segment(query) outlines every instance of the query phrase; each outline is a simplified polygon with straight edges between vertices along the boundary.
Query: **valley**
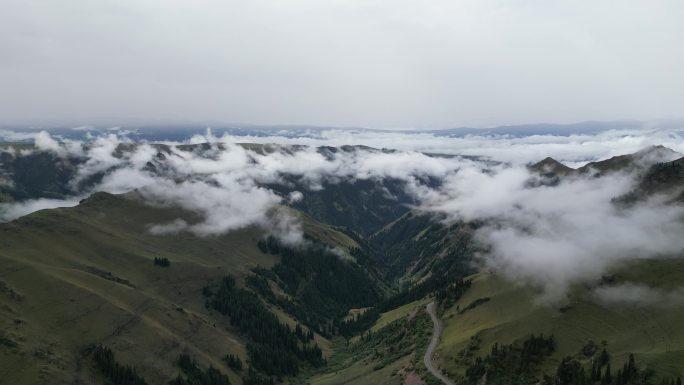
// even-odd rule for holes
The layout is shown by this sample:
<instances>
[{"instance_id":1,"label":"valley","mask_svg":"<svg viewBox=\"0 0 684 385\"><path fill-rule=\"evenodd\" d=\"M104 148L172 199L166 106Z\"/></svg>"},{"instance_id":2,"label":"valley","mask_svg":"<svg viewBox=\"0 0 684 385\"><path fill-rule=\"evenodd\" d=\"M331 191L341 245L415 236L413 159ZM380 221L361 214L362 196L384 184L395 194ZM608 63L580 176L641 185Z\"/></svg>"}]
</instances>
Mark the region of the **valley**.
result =
<instances>
[{"instance_id":1,"label":"valley","mask_svg":"<svg viewBox=\"0 0 684 385\"><path fill-rule=\"evenodd\" d=\"M35 151L26 155L3 155L0 165L11 182L1 185L5 206L25 199L73 199L85 195L75 207L49 208L0 223L0 374L9 384L597 384L620 370L622 384L675 383L684 373L684 305L680 302L680 285L684 275L683 255L667 248L655 257L648 248L636 250L633 256L597 266L595 276L588 272L584 280L549 275L539 269L529 285L515 264L503 269L481 255L498 252L482 240L486 233L499 231L511 218L453 216L446 210L426 209L415 191L445 194L449 179L417 173L408 179L394 175L337 179L295 171L294 165L277 172L278 178L259 174L269 156L291 163L295 157L321 157L341 168L335 160L357 162L403 156L401 153L362 147L312 148L262 145L114 146L112 165L97 166L80 185L72 183L93 162L81 157ZM615 220L631 220L629 211L654 197L675 208L682 199L678 154L659 146L634 154L592 163L576 171L550 158L529 166L522 192L539 191L545 194L586 183L597 184L628 173L635 181L619 195L608 197L620 211ZM243 153L252 166L249 182L228 189L228 194L194 196L197 201L186 201L175 189L204 185L204 192L222 186L225 177L248 178L236 172ZM452 162L496 175L510 171L504 163L479 163L479 160L419 155L424 161ZM223 166L228 171L197 173L223 157L234 156ZM258 206L267 193L281 198L255 214L245 206ZM242 206L212 206L215 201L243 196ZM144 177L144 184L119 193L121 183ZM221 207L219 212L206 211L201 200L208 200L209 207ZM140 151L149 151L146 162L137 161ZM156 183L169 191L151 189L147 183ZM50 179L35 172L61 175ZM456 179L465 171L448 171ZM242 216L250 220L232 227Z\"/></svg>"},{"instance_id":2,"label":"valley","mask_svg":"<svg viewBox=\"0 0 684 385\"><path fill-rule=\"evenodd\" d=\"M684 369L684 1L552 0L355 0L319 1L0 0L0 385L683 385Z\"/></svg>"}]
</instances>

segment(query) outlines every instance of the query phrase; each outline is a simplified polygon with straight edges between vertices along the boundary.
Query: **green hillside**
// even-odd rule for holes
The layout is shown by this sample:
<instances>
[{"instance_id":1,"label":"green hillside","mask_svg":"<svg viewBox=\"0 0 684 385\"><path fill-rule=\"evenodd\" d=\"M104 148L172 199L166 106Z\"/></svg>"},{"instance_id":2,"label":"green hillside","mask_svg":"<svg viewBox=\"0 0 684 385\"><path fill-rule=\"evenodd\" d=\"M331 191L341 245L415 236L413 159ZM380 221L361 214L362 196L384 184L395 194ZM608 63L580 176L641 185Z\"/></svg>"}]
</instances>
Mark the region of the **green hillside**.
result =
<instances>
[{"instance_id":1,"label":"green hillside","mask_svg":"<svg viewBox=\"0 0 684 385\"><path fill-rule=\"evenodd\" d=\"M254 228L236 231L223 236L199 237L185 233L161 236L151 235L147 229L149 224L169 221L180 217L190 221L196 220L193 214L172 209L153 208L129 197L98 193L85 200L78 207L40 211L0 226L0 322L3 331L0 341L0 374L12 384L91 382L99 376L83 355L84 348L96 342L113 348L118 361L134 366L151 383L165 383L178 371L174 364L182 352L187 352L202 365L211 365L228 374L233 383L241 383L240 377L220 359L228 354L234 354L246 362L245 339L223 316L206 308L202 294L203 287L229 274L238 278L239 287L254 267L270 268L278 262L279 256L261 252L256 243L264 236L261 230ZM354 241L333 229L302 216L305 231L309 236L345 251L354 246ZM316 335L315 341L327 355L330 351L328 342ZM166 258L171 262L169 267L155 266L154 258ZM294 324L292 318L274 308L283 322Z\"/></svg>"},{"instance_id":2,"label":"green hillside","mask_svg":"<svg viewBox=\"0 0 684 385\"><path fill-rule=\"evenodd\" d=\"M478 269L476 255L487 250L476 238L479 228L496 220L446 222L446 217L413 209L401 182L394 180L351 180L338 183L324 182L321 189L308 190L304 181L285 174L282 183L267 185L283 197L294 191L305 191L305 199L274 208L268 214L285 211L298 219L304 234L304 246L288 244L257 226L203 238L189 233L151 235L149 226L181 218L190 224L203 220L197 214L175 208L145 205L135 192L122 195L95 193L75 207L39 211L0 226L0 381L16 384L112 383L93 357L110 362L112 353L121 368L134 368L150 384L166 384L182 372L180 384L193 373L209 373L220 381L264 385L272 383L313 384L437 384L439 380L429 374L422 361L433 327L424 305L437 302L445 326L435 361L458 384L514 385L518 384L595 385L604 380L565 380L560 377L590 372L597 377L596 361L606 352L615 374L624 367L634 378L610 385L655 384L684 375L684 300L680 287L684 271L684 261L679 258L634 261L612 270L598 283L577 284L563 301L544 304L533 288ZM671 151L656 146L636 154L613 158L575 171L549 158L531 167L542 178L527 187L552 187L572 178L638 169L634 191L612 202L629 205L660 192L680 192L683 160L660 162L675 155ZM3 158L16 185L0 199L68 195L73 165L43 152L27 158ZM647 296L641 303L608 303L597 300L595 289L623 284L641 284L671 295L666 303ZM298 151L297 146L244 145L259 153ZM161 145L151 169L161 174L169 149ZM204 152L208 145L187 145L184 150ZM319 148L319 153L360 150ZM605 377L605 362L597 370ZM131 149L120 145L119 152Z\"/></svg>"},{"instance_id":3,"label":"green hillside","mask_svg":"<svg viewBox=\"0 0 684 385\"><path fill-rule=\"evenodd\" d=\"M367 332L349 344L339 340L335 347L336 354L331 358L327 367L308 378L306 382L315 385L368 384L404 384L407 378L419 381L423 378L427 378L426 371L422 363L422 358L430 338L431 326L429 316L424 312L425 302L421 300L403 306L395 310L383 314L376 324Z\"/></svg>"},{"instance_id":4,"label":"green hillside","mask_svg":"<svg viewBox=\"0 0 684 385\"><path fill-rule=\"evenodd\" d=\"M669 378L684 375L684 303L609 304L598 301L590 295L590 287L579 286L574 289L565 302L554 304L538 303L539 294L528 288L487 273L481 273L472 277L473 285L457 303L443 312L442 316L447 326L438 349L444 369L455 379L463 376L466 368L474 357L482 357L489 353L494 344L505 345L522 341L534 334L553 335L557 343L556 351L540 368L539 376L543 373L553 374L560 360L567 356L579 357L588 363L589 359L579 352L592 341L597 344L605 344L607 352L611 355L614 369L626 362L630 353L634 353L638 366L655 370L657 376ZM684 262L679 259L657 261L639 261L617 270L610 278L610 284L618 284L622 282L641 283L651 287L669 290L679 287L684 271ZM468 309L470 304L483 303Z\"/></svg>"}]
</instances>

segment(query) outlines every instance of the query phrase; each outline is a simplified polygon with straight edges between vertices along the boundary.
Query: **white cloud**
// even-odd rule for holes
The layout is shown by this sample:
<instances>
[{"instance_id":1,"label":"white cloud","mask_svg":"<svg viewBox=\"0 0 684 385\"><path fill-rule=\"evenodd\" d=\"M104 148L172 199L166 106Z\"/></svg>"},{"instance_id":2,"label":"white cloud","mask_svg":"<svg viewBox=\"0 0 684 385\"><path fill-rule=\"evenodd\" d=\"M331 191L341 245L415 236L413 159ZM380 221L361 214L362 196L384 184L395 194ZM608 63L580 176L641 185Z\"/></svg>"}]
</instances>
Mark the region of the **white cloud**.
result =
<instances>
[{"instance_id":1,"label":"white cloud","mask_svg":"<svg viewBox=\"0 0 684 385\"><path fill-rule=\"evenodd\" d=\"M253 143L305 144L313 147L327 145L331 146L364 145L376 148L386 148L417 152L483 156L499 161L521 164L536 162L550 156L572 167L579 167L591 161L605 159L615 156L636 152L650 146L662 145L684 154L683 127L677 129L656 127L646 126L640 129L617 129L591 134L556 135L552 133L519 137L484 135L470 135L463 137L438 136L431 133L400 132L323 130L318 137L248 136L224 136L219 140L229 143L245 142Z\"/></svg>"},{"instance_id":2,"label":"white cloud","mask_svg":"<svg viewBox=\"0 0 684 385\"><path fill-rule=\"evenodd\" d=\"M86 178L98 173L103 172L111 168L123 163L123 159L115 156L115 152L120 142L118 137L114 134L110 134L105 136L98 136L95 140L85 151L87 160L85 164L79 167L78 174L73 183L78 183Z\"/></svg>"},{"instance_id":3,"label":"white cloud","mask_svg":"<svg viewBox=\"0 0 684 385\"><path fill-rule=\"evenodd\" d=\"M46 151L52 151L58 154L63 156L65 153L65 151L56 140L53 139L47 131L41 131L35 136L34 141L35 145L38 149Z\"/></svg>"},{"instance_id":4,"label":"white cloud","mask_svg":"<svg viewBox=\"0 0 684 385\"><path fill-rule=\"evenodd\" d=\"M6 122L56 119L88 121L117 117L119 121L129 119L219 120L258 123L289 122L354 126L396 127L510 124L514 122L676 116L681 114L684 54L679 47L684 31L679 18L684 8L678 0L658 0L634 2L558 0L553 2L500 0L368 1L242 1L162 2L158 0L141 0L132 2L67 0L46 3L38 0L5 0L0 20L0 50L7 59L0 62L0 114Z\"/></svg>"},{"instance_id":5,"label":"white cloud","mask_svg":"<svg viewBox=\"0 0 684 385\"><path fill-rule=\"evenodd\" d=\"M28 214L41 210L62 207L69 207L76 206L79 202L80 198L73 198L64 200L54 199L37 199L14 203L0 203L0 222L10 221Z\"/></svg>"},{"instance_id":6,"label":"white cloud","mask_svg":"<svg viewBox=\"0 0 684 385\"><path fill-rule=\"evenodd\" d=\"M149 232L154 235L161 235L174 234L183 231L187 230L188 224L185 220L181 219L176 219L167 223L157 224L153 224L149 226Z\"/></svg>"},{"instance_id":7,"label":"white cloud","mask_svg":"<svg viewBox=\"0 0 684 385\"><path fill-rule=\"evenodd\" d=\"M593 293L593 297L600 302L606 304L615 305L649 307L674 306L681 305L684 301L684 290L681 288L674 290L665 290L628 282L623 284L607 286L600 286L594 289Z\"/></svg>"},{"instance_id":8,"label":"white cloud","mask_svg":"<svg viewBox=\"0 0 684 385\"><path fill-rule=\"evenodd\" d=\"M295 216L283 208L271 210L269 217L262 224L263 227L267 229L269 233L277 238L286 245L293 246L299 246L305 244L304 233L301 224Z\"/></svg>"},{"instance_id":9,"label":"white cloud","mask_svg":"<svg viewBox=\"0 0 684 385\"><path fill-rule=\"evenodd\" d=\"M319 189L325 181L333 183L341 180L393 178L405 181L407 192L415 197L419 209L446 213L451 220L482 221L476 237L487 248L482 260L484 265L514 279L542 288L546 300L559 300L573 283L595 279L627 258L651 258L678 255L684 250L684 208L676 204L665 204L665 197L655 197L632 208L616 208L610 200L631 191L635 181L633 174L606 175L600 178L569 177L556 186L531 186L529 182L534 176L523 164L550 155L578 163L635 151L652 144L661 144L684 151L684 141L678 131L645 129L563 137L550 135L521 138L486 137L442 138L424 134L366 133L352 140L368 144L388 143L405 146L406 151L363 150L356 148L327 152L311 147L299 147L295 152L290 146L274 145L256 150L235 144L235 137L195 137L194 142L212 142L206 151L191 151L174 143L157 158L158 149L148 144L134 145L113 134L101 137L86 145L42 139L53 150L76 154L81 147L87 160L79 168L76 179L103 172L103 180L91 190L119 193L135 190L150 204L180 207L200 215L198 222L151 223L150 231L156 234L186 231L207 237L254 225L260 226L290 243L300 242L302 234L297 221L274 208L284 201L307 200L306 189L280 196L263 185L282 181L283 175L297 175L308 189ZM430 157L415 149L440 148L471 154L487 149L494 158L509 161L504 163L484 162L461 157ZM4 206L9 218L46 205L26 202ZM347 140L331 132L323 139L301 139L308 144L339 144ZM420 181L427 176L439 180L440 184L427 186ZM298 140L278 138L282 144ZM129 150L117 151L124 142ZM157 171L147 170L150 163Z\"/></svg>"},{"instance_id":10,"label":"white cloud","mask_svg":"<svg viewBox=\"0 0 684 385\"><path fill-rule=\"evenodd\" d=\"M156 183L147 185L138 190L142 197L147 201L153 204L163 206L177 206L203 215L203 221L188 225L187 230L199 235L214 235L224 233L250 225L266 222L266 214L269 209L280 202L280 198L269 190L249 184L225 180L217 185L199 181L187 181L179 183L157 179Z\"/></svg>"},{"instance_id":11,"label":"white cloud","mask_svg":"<svg viewBox=\"0 0 684 385\"><path fill-rule=\"evenodd\" d=\"M299 202L304 199L304 195L302 192L298 191L293 191L288 194L288 203L295 203Z\"/></svg>"},{"instance_id":12,"label":"white cloud","mask_svg":"<svg viewBox=\"0 0 684 385\"><path fill-rule=\"evenodd\" d=\"M542 288L545 300L560 300L573 283L595 280L622 261L634 258L653 258L678 255L684 251L684 207L676 204L663 204L664 197L655 197L645 203L629 209L618 209L610 200L630 191L634 182L631 175L620 174L598 178L579 177L568 179L556 186L529 187L525 182L533 176L526 169L518 167L502 167L494 172L483 173L473 168L463 169L446 180L445 187L424 204L426 209L448 213L454 220L484 220L483 225L476 233L477 238L488 250L483 256L485 266L515 280L529 283Z\"/></svg>"}]
</instances>

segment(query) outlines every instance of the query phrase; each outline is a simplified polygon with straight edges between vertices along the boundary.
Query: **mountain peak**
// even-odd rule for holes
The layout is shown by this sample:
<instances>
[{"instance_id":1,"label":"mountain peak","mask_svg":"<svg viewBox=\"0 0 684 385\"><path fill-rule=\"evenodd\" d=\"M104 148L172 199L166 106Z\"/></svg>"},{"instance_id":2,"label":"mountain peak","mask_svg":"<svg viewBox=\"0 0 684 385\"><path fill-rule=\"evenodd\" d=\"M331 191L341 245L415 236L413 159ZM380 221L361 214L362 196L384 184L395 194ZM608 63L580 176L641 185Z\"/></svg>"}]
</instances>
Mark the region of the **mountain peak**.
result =
<instances>
[{"instance_id":1,"label":"mountain peak","mask_svg":"<svg viewBox=\"0 0 684 385\"><path fill-rule=\"evenodd\" d=\"M639 170L644 170L657 163L669 162L682 157L682 154L662 145L652 145L641 150L635 153L617 156L604 160L589 163L578 170L581 172L588 172L592 170L602 173L613 172L621 172Z\"/></svg>"},{"instance_id":2,"label":"mountain peak","mask_svg":"<svg viewBox=\"0 0 684 385\"><path fill-rule=\"evenodd\" d=\"M567 166L551 157L547 157L541 161L534 164L530 166L530 169L540 172L545 173L566 174L573 171L573 169Z\"/></svg>"},{"instance_id":3,"label":"mountain peak","mask_svg":"<svg viewBox=\"0 0 684 385\"><path fill-rule=\"evenodd\" d=\"M641 150L632 155L638 158L658 162L662 162L671 161L682 157L682 154L669 148L662 145L652 145Z\"/></svg>"}]
</instances>

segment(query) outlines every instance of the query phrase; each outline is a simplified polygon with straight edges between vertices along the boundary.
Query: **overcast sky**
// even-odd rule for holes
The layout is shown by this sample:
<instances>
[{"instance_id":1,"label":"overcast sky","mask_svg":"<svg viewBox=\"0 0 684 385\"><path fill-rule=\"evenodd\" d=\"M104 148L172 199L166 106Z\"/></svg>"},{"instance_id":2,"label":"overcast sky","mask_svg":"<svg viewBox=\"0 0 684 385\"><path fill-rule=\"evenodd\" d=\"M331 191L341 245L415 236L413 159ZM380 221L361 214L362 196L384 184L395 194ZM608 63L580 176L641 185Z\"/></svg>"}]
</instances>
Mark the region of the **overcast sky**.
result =
<instances>
[{"instance_id":1,"label":"overcast sky","mask_svg":"<svg viewBox=\"0 0 684 385\"><path fill-rule=\"evenodd\" d=\"M90 123L136 121L215 121L264 124L287 123L390 128L423 127L485 126L531 122L567 122L588 120L680 118L684 101L684 3L680 0L562 0L558 1L510 0L290 0L211 1L207 0L1 0L0 5L0 118L4 123L59 122Z\"/></svg>"}]
</instances>

